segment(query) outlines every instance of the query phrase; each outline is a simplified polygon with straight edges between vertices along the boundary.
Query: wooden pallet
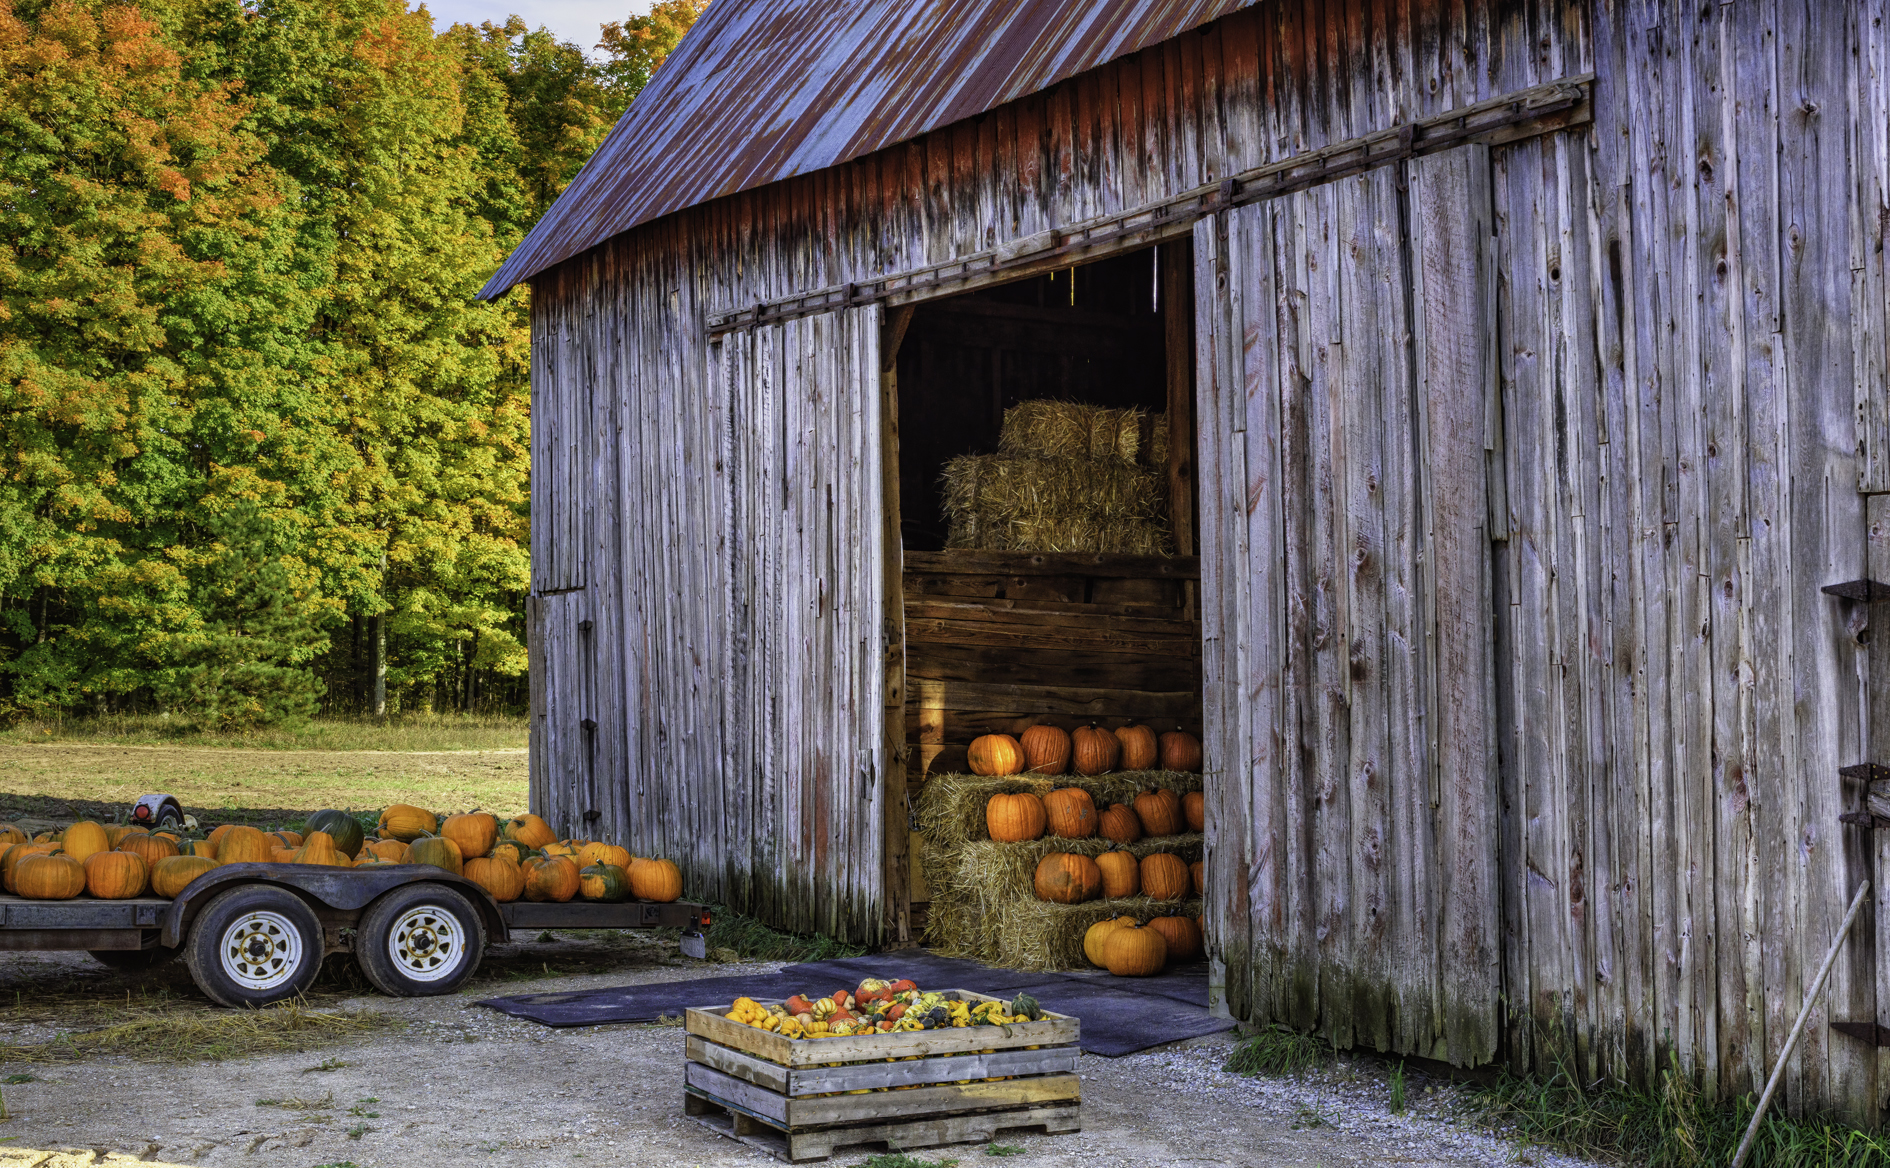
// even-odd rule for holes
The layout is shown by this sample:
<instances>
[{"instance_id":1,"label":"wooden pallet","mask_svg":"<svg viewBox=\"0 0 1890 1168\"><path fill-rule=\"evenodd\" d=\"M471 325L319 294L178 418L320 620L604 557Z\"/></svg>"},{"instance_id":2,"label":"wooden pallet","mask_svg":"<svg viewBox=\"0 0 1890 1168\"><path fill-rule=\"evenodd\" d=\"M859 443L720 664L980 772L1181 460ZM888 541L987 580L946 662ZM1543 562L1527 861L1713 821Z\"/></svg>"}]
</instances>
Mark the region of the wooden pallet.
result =
<instances>
[{"instance_id":1,"label":"wooden pallet","mask_svg":"<svg viewBox=\"0 0 1890 1168\"><path fill-rule=\"evenodd\" d=\"M1072 1017L1050 1014L1032 1023L795 1040L728 1020L722 1007L686 1011L685 1111L715 1130L793 1162L827 1158L836 1147L881 1141L894 1150L989 1139L998 1129L1038 1126L1050 1133L1080 1130L1080 1081L1075 1073L1080 1022ZM973 1002L999 1000L967 991L951 990L945 994Z\"/></svg>"}]
</instances>

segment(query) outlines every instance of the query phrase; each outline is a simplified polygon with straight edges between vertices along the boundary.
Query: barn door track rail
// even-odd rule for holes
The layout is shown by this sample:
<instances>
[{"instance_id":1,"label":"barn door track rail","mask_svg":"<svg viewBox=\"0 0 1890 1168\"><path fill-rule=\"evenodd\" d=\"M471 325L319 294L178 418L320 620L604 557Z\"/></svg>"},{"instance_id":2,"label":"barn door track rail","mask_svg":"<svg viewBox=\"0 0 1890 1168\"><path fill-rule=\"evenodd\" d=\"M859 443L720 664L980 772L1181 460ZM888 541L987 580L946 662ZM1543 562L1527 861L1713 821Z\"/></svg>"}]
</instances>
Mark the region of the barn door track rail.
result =
<instances>
[{"instance_id":1,"label":"barn door track rail","mask_svg":"<svg viewBox=\"0 0 1890 1168\"><path fill-rule=\"evenodd\" d=\"M902 304L938 295L949 289L1023 277L1086 259L1095 253L1158 242L1186 233L1198 220L1228 208L1299 191L1393 163L1473 143L1503 144L1589 123L1592 119L1592 72L1511 93L1427 119L1413 121L1248 170L1130 210L1065 225L959 258L866 282L838 285L705 317L709 335L878 302Z\"/></svg>"}]
</instances>

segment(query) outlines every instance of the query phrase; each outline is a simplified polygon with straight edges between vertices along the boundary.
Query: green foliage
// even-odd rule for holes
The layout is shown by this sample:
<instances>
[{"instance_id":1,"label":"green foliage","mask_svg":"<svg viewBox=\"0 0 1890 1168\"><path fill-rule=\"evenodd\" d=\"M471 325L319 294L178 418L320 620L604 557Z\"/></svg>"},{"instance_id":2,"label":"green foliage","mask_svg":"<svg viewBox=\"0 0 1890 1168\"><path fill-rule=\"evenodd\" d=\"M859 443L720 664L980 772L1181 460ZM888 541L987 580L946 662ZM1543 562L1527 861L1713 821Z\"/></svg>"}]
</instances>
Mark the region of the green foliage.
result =
<instances>
[{"instance_id":1,"label":"green foliage","mask_svg":"<svg viewBox=\"0 0 1890 1168\"><path fill-rule=\"evenodd\" d=\"M736 952L745 960L793 962L808 962L864 955L866 949L822 935L805 936L781 932L720 905L711 907L711 925L704 939L709 949L726 948Z\"/></svg>"},{"instance_id":2,"label":"green foliage","mask_svg":"<svg viewBox=\"0 0 1890 1168\"><path fill-rule=\"evenodd\" d=\"M1312 1036L1276 1024L1260 1030L1241 1041L1230 1055L1223 1069L1245 1075L1271 1074L1281 1075L1301 1072L1317 1064L1327 1052L1327 1048Z\"/></svg>"},{"instance_id":3,"label":"green foliage","mask_svg":"<svg viewBox=\"0 0 1890 1168\"><path fill-rule=\"evenodd\" d=\"M1406 1108L1406 1077L1403 1062L1398 1062L1392 1069L1389 1082L1389 1109L1394 1114L1402 1114Z\"/></svg>"}]
</instances>

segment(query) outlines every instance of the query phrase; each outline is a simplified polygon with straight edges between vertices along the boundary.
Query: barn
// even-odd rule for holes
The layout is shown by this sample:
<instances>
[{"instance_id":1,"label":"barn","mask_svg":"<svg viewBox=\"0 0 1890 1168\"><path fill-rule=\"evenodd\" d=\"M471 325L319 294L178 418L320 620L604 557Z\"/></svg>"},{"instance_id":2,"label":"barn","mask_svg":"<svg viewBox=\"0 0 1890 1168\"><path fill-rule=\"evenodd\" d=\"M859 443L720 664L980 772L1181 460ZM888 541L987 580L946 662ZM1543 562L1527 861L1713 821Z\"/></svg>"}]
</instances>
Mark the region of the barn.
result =
<instances>
[{"instance_id":1,"label":"barn","mask_svg":"<svg viewBox=\"0 0 1890 1168\"><path fill-rule=\"evenodd\" d=\"M692 890L784 927L894 946L922 941L933 905L914 858L917 801L981 733L1033 718L1193 729L1204 742L1206 929L1217 1000L1237 1017L1316 1031L1342 1047L1647 1083L1674 1067L1712 1098L1752 1091L1775 1055L1857 884L1876 888L1784 1086L1790 1107L1875 1124L1890 1092L1890 928L1878 930L1890 786L1890 638L1871 636L1890 596L1890 393L1884 384L1890 37L1883 0L1024 0L1011 4L718 0L482 295L530 283L533 351L532 807L564 830L605 832L681 861ZM1125 457L1051 464L1016 410L1048 401L1116 419ZM1015 467L998 527L967 525Z\"/></svg>"}]
</instances>

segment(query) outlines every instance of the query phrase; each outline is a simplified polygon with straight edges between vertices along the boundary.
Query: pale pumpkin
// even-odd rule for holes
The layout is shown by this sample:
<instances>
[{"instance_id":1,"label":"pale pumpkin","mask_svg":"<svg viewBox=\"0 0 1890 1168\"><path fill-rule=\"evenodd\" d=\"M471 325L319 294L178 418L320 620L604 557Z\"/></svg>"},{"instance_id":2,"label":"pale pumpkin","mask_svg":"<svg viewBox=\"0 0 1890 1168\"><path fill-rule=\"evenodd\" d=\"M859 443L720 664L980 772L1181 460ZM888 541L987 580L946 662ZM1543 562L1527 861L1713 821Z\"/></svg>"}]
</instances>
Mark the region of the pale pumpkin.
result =
<instances>
[{"instance_id":1,"label":"pale pumpkin","mask_svg":"<svg viewBox=\"0 0 1890 1168\"><path fill-rule=\"evenodd\" d=\"M217 843L217 861L222 864L270 862L273 858L273 849L275 841L257 828L238 825L227 829L227 833Z\"/></svg>"},{"instance_id":2,"label":"pale pumpkin","mask_svg":"<svg viewBox=\"0 0 1890 1168\"><path fill-rule=\"evenodd\" d=\"M105 829L95 821L80 821L68 827L61 837L62 850L82 864L85 859L96 852L109 850L110 846Z\"/></svg>"},{"instance_id":3,"label":"pale pumpkin","mask_svg":"<svg viewBox=\"0 0 1890 1168\"><path fill-rule=\"evenodd\" d=\"M506 823L503 833L505 838L519 841L532 849L538 849L555 842L557 838L555 833L543 819L535 815L524 814Z\"/></svg>"},{"instance_id":4,"label":"pale pumpkin","mask_svg":"<svg viewBox=\"0 0 1890 1168\"><path fill-rule=\"evenodd\" d=\"M1162 734L1159 739L1160 754L1159 761L1161 768L1165 770L1187 772L1197 772L1201 769L1203 758L1200 741L1191 734L1177 730Z\"/></svg>"},{"instance_id":5,"label":"pale pumpkin","mask_svg":"<svg viewBox=\"0 0 1890 1168\"><path fill-rule=\"evenodd\" d=\"M1143 894L1155 900L1177 900L1186 896L1192 883L1187 866L1179 857L1164 853L1153 853L1140 860L1140 878Z\"/></svg>"},{"instance_id":6,"label":"pale pumpkin","mask_svg":"<svg viewBox=\"0 0 1890 1168\"><path fill-rule=\"evenodd\" d=\"M1201 931L1194 919L1182 916L1155 917L1148 922L1148 927L1160 933L1166 942L1169 959L1177 963L1193 962L1203 956L1204 949Z\"/></svg>"},{"instance_id":7,"label":"pale pumpkin","mask_svg":"<svg viewBox=\"0 0 1890 1168\"><path fill-rule=\"evenodd\" d=\"M1183 816L1189 831L1198 832L1205 831L1205 804L1203 792L1193 791L1182 796Z\"/></svg>"},{"instance_id":8,"label":"pale pumpkin","mask_svg":"<svg viewBox=\"0 0 1890 1168\"><path fill-rule=\"evenodd\" d=\"M682 877L676 864L667 859L635 858L629 869L632 893L637 899L670 904L682 896Z\"/></svg>"},{"instance_id":9,"label":"pale pumpkin","mask_svg":"<svg viewBox=\"0 0 1890 1168\"><path fill-rule=\"evenodd\" d=\"M1183 824L1181 801L1174 791L1163 789L1144 790L1134 798L1134 808L1147 835L1154 836L1174 835L1181 832Z\"/></svg>"},{"instance_id":10,"label":"pale pumpkin","mask_svg":"<svg viewBox=\"0 0 1890 1168\"><path fill-rule=\"evenodd\" d=\"M14 881L19 897L36 900L67 900L79 896L86 888L85 868L80 860L68 853L56 852L29 855L20 860L15 869ZM102 829L98 837L103 841Z\"/></svg>"},{"instance_id":11,"label":"pale pumpkin","mask_svg":"<svg viewBox=\"0 0 1890 1168\"><path fill-rule=\"evenodd\" d=\"M1136 896L1140 889L1140 868L1137 859L1126 851L1109 851L1096 857L1096 863L1101 875L1103 896L1112 899Z\"/></svg>"},{"instance_id":12,"label":"pale pumpkin","mask_svg":"<svg viewBox=\"0 0 1890 1168\"><path fill-rule=\"evenodd\" d=\"M85 860L82 866L86 891L95 898L112 900L133 898L144 894L148 887L149 872L144 860L134 852L115 850L94 853Z\"/></svg>"},{"instance_id":13,"label":"pale pumpkin","mask_svg":"<svg viewBox=\"0 0 1890 1168\"><path fill-rule=\"evenodd\" d=\"M393 804L384 809L377 823L377 829L383 838L393 838L409 843L422 836L438 833L439 820L431 811L411 805Z\"/></svg>"},{"instance_id":14,"label":"pale pumpkin","mask_svg":"<svg viewBox=\"0 0 1890 1168\"><path fill-rule=\"evenodd\" d=\"M1033 880L1034 889L1039 899L1062 904L1074 904L1093 899L1101 889L1102 875L1095 861L1086 856L1069 853L1049 853L1038 863Z\"/></svg>"},{"instance_id":15,"label":"pale pumpkin","mask_svg":"<svg viewBox=\"0 0 1890 1168\"><path fill-rule=\"evenodd\" d=\"M466 860L461 874L485 891L496 901L503 903L517 900L524 892L524 876L518 865L509 859L495 856L488 856ZM367 863L380 864L387 862L376 858Z\"/></svg>"},{"instance_id":16,"label":"pale pumpkin","mask_svg":"<svg viewBox=\"0 0 1890 1168\"><path fill-rule=\"evenodd\" d=\"M120 841L115 850L129 852L137 855L146 863L147 869L161 859L177 855L178 850L175 844L167 838L158 837L143 833L131 833Z\"/></svg>"},{"instance_id":17,"label":"pale pumpkin","mask_svg":"<svg viewBox=\"0 0 1890 1168\"><path fill-rule=\"evenodd\" d=\"M1104 954L1107 938L1117 929L1135 925L1134 917L1120 916L1100 921L1089 927L1084 936L1083 945L1085 957L1091 964L1101 967L1106 965Z\"/></svg>"},{"instance_id":18,"label":"pale pumpkin","mask_svg":"<svg viewBox=\"0 0 1890 1168\"><path fill-rule=\"evenodd\" d=\"M580 882L580 870L570 859L555 855L530 866L525 872L524 897L533 902L568 902L576 896Z\"/></svg>"},{"instance_id":19,"label":"pale pumpkin","mask_svg":"<svg viewBox=\"0 0 1890 1168\"><path fill-rule=\"evenodd\" d=\"M1147 927L1125 926L1110 933L1104 942L1104 964L1111 974L1118 976L1149 976L1160 973L1165 966L1167 958L1166 940L1161 933Z\"/></svg>"},{"instance_id":20,"label":"pale pumpkin","mask_svg":"<svg viewBox=\"0 0 1890 1168\"><path fill-rule=\"evenodd\" d=\"M214 860L206 857L179 855L158 860L150 869L150 881L151 889L155 895L166 898L175 898L196 878L218 867Z\"/></svg>"},{"instance_id":21,"label":"pale pumpkin","mask_svg":"<svg viewBox=\"0 0 1890 1168\"><path fill-rule=\"evenodd\" d=\"M1099 830L1101 835L1116 843L1125 845L1136 842L1144 835L1141 821L1133 809L1123 804L1112 804L1099 815Z\"/></svg>"},{"instance_id":22,"label":"pale pumpkin","mask_svg":"<svg viewBox=\"0 0 1890 1168\"><path fill-rule=\"evenodd\" d=\"M1047 775L1062 775L1068 770L1072 751L1072 742L1069 734L1061 728L1050 725L1037 725L1025 730L1018 741L1024 754L1025 769L1032 773Z\"/></svg>"},{"instance_id":23,"label":"pale pumpkin","mask_svg":"<svg viewBox=\"0 0 1890 1168\"><path fill-rule=\"evenodd\" d=\"M1004 776L1019 773L1024 769L1025 758L1022 747L1016 739L1004 734L990 734L974 739L968 750L968 764L973 774L984 776Z\"/></svg>"},{"instance_id":24,"label":"pale pumpkin","mask_svg":"<svg viewBox=\"0 0 1890 1168\"><path fill-rule=\"evenodd\" d=\"M1059 838L1088 838L1096 834L1098 821L1093 801L1088 792L1079 788L1064 788L1047 793L1043 798L1049 832Z\"/></svg>"},{"instance_id":25,"label":"pale pumpkin","mask_svg":"<svg viewBox=\"0 0 1890 1168\"><path fill-rule=\"evenodd\" d=\"M626 848L602 842L589 842L580 847L574 859L579 864L581 869L595 864L607 864L623 869L627 872L633 858Z\"/></svg>"},{"instance_id":26,"label":"pale pumpkin","mask_svg":"<svg viewBox=\"0 0 1890 1168\"><path fill-rule=\"evenodd\" d=\"M1117 728L1114 732L1120 745L1121 752L1119 766L1126 771L1146 770L1155 767L1159 758L1159 744L1154 730L1143 724Z\"/></svg>"},{"instance_id":27,"label":"pale pumpkin","mask_svg":"<svg viewBox=\"0 0 1890 1168\"><path fill-rule=\"evenodd\" d=\"M1073 763L1076 773L1086 776L1100 775L1116 769L1120 755L1120 743L1112 732L1094 726L1078 728L1072 735L1073 747Z\"/></svg>"},{"instance_id":28,"label":"pale pumpkin","mask_svg":"<svg viewBox=\"0 0 1890 1168\"><path fill-rule=\"evenodd\" d=\"M457 845L453 840L440 836L421 836L407 845L406 863L430 865L457 875L463 872L463 857Z\"/></svg>"},{"instance_id":29,"label":"pale pumpkin","mask_svg":"<svg viewBox=\"0 0 1890 1168\"><path fill-rule=\"evenodd\" d=\"M621 866L605 863L595 863L580 869L579 895L583 900L610 903L619 903L631 898L632 890L628 873Z\"/></svg>"},{"instance_id":30,"label":"pale pumpkin","mask_svg":"<svg viewBox=\"0 0 1890 1168\"><path fill-rule=\"evenodd\" d=\"M486 812L472 812L448 816L440 826L438 834L457 845L464 860L487 856L498 839L499 826L495 817Z\"/></svg>"},{"instance_id":31,"label":"pale pumpkin","mask_svg":"<svg viewBox=\"0 0 1890 1168\"><path fill-rule=\"evenodd\" d=\"M1017 842L1034 840L1042 837L1047 825L1047 817L1043 799L1031 792L993 795L987 802L986 815L988 836L993 840L1000 842Z\"/></svg>"}]
</instances>

